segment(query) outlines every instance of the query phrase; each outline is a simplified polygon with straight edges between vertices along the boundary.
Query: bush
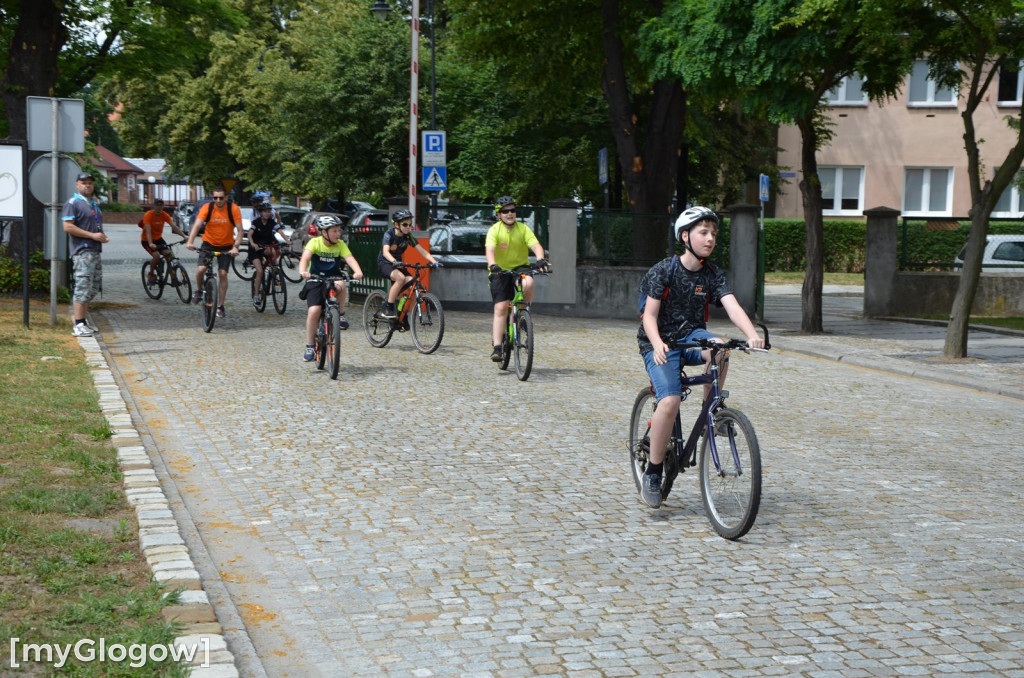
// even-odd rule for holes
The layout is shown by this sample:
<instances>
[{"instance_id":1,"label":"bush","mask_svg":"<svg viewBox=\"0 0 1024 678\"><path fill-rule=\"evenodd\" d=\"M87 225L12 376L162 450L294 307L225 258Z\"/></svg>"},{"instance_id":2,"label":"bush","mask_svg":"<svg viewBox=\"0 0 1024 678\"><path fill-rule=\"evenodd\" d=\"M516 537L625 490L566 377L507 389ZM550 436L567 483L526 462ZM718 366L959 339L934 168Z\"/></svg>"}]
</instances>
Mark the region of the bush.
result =
<instances>
[{"instance_id":1,"label":"bush","mask_svg":"<svg viewBox=\"0 0 1024 678\"><path fill-rule=\"evenodd\" d=\"M8 245L4 244L0 248L0 293L20 293L23 286L23 268L20 260L13 259L8 256ZM29 291L49 294L50 286L50 268L41 251L37 251L29 254ZM59 285L57 295L58 301L65 302L70 301L70 294L67 288Z\"/></svg>"}]
</instances>

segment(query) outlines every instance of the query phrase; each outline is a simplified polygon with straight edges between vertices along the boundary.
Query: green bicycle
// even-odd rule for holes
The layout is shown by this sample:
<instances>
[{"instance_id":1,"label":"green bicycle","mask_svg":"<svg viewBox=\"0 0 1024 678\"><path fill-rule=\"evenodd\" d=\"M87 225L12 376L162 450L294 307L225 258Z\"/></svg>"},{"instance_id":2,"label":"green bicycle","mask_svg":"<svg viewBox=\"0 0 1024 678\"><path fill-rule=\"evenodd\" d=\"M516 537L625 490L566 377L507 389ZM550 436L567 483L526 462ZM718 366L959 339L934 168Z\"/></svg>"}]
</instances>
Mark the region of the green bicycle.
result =
<instances>
[{"instance_id":1,"label":"green bicycle","mask_svg":"<svg viewBox=\"0 0 1024 678\"><path fill-rule=\"evenodd\" d=\"M529 378L532 368L534 353L534 327L529 303L525 301L522 285L525 278L540 275L548 275L549 271L541 272L532 265L528 268L523 267L507 271L502 271L500 275L510 275L515 277L515 289L513 298L509 303L507 330L503 338L501 359L499 364L500 370L506 370L513 357L517 376L520 381L525 381Z\"/></svg>"}]
</instances>

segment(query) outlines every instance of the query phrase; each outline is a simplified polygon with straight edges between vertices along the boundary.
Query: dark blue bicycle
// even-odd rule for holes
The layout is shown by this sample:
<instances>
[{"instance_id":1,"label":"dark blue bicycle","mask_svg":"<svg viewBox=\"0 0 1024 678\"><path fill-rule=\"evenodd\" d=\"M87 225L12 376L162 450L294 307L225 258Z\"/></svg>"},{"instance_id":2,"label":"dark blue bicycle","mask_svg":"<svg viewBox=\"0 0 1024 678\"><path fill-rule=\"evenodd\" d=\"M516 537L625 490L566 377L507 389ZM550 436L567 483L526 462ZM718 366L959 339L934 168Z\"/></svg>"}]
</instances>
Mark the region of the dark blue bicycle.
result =
<instances>
[{"instance_id":1,"label":"dark blue bicycle","mask_svg":"<svg viewBox=\"0 0 1024 678\"><path fill-rule=\"evenodd\" d=\"M674 343L671 348L699 348L712 351L709 371L691 378L681 373L683 392L680 403L686 400L692 386L710 384L710 389L689 435L684 442L681 418L677 412L664 463L662 499L667 499L677 475L688 467L698 465L698 449L701 493L706 514L716 532L726 539L735 540L746 534L754 524L758 512L761 493L761 461L759 445L752 424L744 414L724 405L729 392L719 388L720 364L727 360L730 350L765 351L770 349L768 330L764 325L759 325L764 333L765 349L748 349L745 340L733 339L720 344L706 338L688 343ZM653 387L649 386L638 393L631 415L629 444L631 469L639 492L649 460L651 422L656 406Z\"/></svg>"}]
</instances>

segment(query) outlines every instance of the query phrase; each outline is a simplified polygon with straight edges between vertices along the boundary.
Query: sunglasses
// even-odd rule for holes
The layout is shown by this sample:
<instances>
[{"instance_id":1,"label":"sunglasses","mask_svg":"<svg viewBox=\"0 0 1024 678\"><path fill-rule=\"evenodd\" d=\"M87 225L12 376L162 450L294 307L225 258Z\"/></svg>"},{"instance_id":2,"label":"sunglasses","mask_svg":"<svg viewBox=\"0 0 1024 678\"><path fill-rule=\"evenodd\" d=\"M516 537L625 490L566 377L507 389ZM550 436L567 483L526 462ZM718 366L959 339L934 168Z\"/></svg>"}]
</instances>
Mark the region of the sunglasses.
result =
<instances>
[{"instance_id":1,"label":"sunglasses","mask_svg":"<svg viewBox=\"0 0 1024 678\"><path fill-rule=\"evenodd\" d=\"M215 201L222 201L226 199L224 196L214 196L212 199Z\"/></svg>"},{"instance_id":2,"label":"sunglasses","mask_svg":"<svg viewBox=\"0 0 1024 678\"><path fill-rule=\"evenodd\" d=\"M399 226L405 228L411 228L412 225L411 222L401 222L400 221Z\"/></svg>"},{"instance_id":3,"label":"sunglasses","mask_svg":"<svg viewBox=\"0 0 1024 678\"><path fill-rule=\"evenodd\" d=\"M499 211L501 214L505 214L516 213L516 208L508 208L506 209L502 209Z\"/></svg>"}]
</instances>

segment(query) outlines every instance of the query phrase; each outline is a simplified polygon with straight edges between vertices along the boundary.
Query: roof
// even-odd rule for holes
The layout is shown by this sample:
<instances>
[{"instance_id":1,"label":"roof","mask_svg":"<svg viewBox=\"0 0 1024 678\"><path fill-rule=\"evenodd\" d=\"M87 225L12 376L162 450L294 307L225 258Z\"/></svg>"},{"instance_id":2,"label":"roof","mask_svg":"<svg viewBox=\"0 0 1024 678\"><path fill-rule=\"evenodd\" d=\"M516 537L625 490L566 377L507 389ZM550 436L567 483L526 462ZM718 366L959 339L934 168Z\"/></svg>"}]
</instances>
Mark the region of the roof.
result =
<instances>
[{"instance_id":1,"label":"roof","mask_svg":"<svg viewBox=\"0 0 1024 678\"><path fill-rule=\"evenodd\" d=\"M110 167L113 172L117 173L140 174L145 173L140 168L116 154L112 151L100 145L96 145L96 150L103 162Z\"/></svg>"},{"instance_id":2,"label":"roof","mask_svg":"<svg viewBox=\"0 0 1024 678\"><path fill-rule=\"evenodd\" d=\"M158 174L163 172L166 165L165 160L161 158L124 158L125 161L134 165L139 168L142 172L147 173Z\"/></svg>"}]
</instances>

